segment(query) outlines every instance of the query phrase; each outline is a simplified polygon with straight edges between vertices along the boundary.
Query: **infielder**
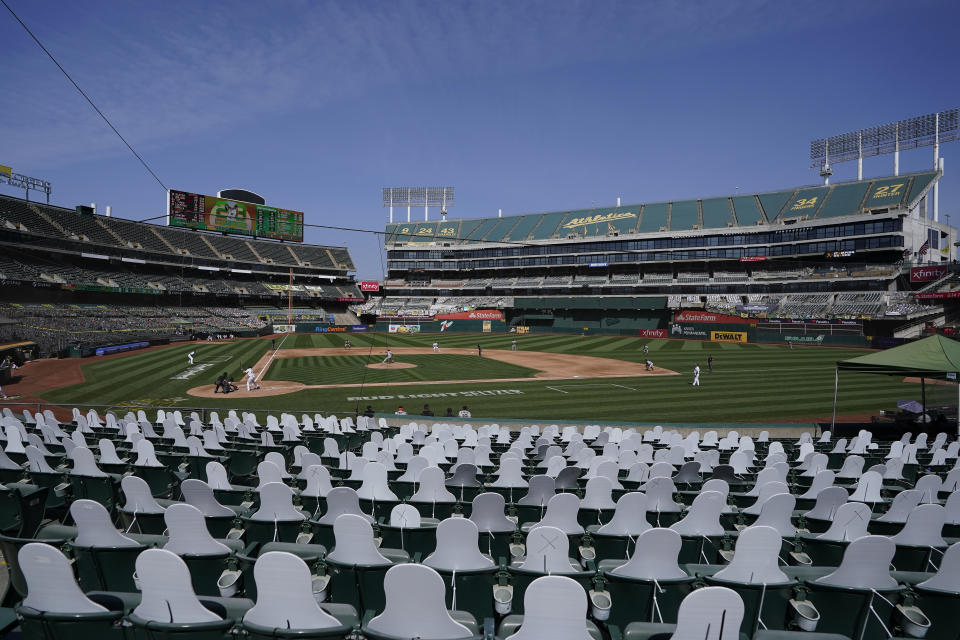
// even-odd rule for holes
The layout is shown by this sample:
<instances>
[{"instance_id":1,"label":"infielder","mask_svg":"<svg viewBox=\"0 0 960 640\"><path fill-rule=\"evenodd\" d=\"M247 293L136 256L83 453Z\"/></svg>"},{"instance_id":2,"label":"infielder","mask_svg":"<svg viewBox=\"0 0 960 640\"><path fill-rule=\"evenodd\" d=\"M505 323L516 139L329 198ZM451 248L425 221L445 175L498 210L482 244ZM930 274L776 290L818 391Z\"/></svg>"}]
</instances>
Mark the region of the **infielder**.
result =
<instances>
[{"instance_id":1,"label":"infielder","mask_svg":"<svg viewBox=\"0 0 960 640\"><path fill-rule=\"evenodd\" d=\"M437 341L434 341L432 346L432 350L435 352L439 352L440 349Z\"/></svg>"},{"instance_id":2,"label":"infielder","mask_svg":"<svg viewBox=\"0 0 960 640\"><path fill-rule=\"evenodd\" d=\"M513 339L511 343L511 350L516 351L517 349L517 340L515 339Z\"/></svg>"},{"instance_id":3,"label":"infielder","mask_svg":"<svg viewBox=\"0 0 960 640\"><path fill-rule=\"evenodd\" d=\"M381 364L392 363L394 362L392 351L388 348L386 351L386 355Z\"/></svg>"},{"instance_id":4,"label":"infielder","mask_svg":"<svg viewBox=\"0 0 960 640\"><path fill-rule=\"evenodd\" d=\"M693 370L694 377L691 386L700 386L700 368L698 363Z\"/></svg>"},{"instance_id":5,"label":"infielder","mask_svg":"<svg viewBox=\"0 0 960 640\"><path fill-rule=\"evenodd\" d=\"M192 351L187 355L190 366L194 364L194 359L195 351Z\"/></svg>"},{"instance_id":6,"label":"infielder","mask_svg":"<svg viewBox=\"0 0 960 640\"><path fill-rule=\"evenodd\" d=\"M256 381L256 375L252 367L248 367L245 371L246 376L247 374L246 387L247 391L260 388Z\"/></svg>"}]
</instances>

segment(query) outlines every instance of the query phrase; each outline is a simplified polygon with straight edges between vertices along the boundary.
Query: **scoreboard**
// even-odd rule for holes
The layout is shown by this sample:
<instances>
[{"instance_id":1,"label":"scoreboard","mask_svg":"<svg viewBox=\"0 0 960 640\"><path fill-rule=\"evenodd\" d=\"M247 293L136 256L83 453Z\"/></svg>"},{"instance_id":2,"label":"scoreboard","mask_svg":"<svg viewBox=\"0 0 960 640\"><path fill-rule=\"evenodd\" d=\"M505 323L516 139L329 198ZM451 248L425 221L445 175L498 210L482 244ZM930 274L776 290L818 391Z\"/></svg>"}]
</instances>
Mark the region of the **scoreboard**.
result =
<instances>
[{"instance_id":1,"label":"scoreboard","mask_svg":"<svg viewBox=\"0 0 960 640\"><path fill-rule=\"evenodd\" d=\"M212 196L173 190L169 190L167 202L167 224L171 226L218 232L299 242L303 242L303 213L301 212Z\"/></svg>"}]
</instances>

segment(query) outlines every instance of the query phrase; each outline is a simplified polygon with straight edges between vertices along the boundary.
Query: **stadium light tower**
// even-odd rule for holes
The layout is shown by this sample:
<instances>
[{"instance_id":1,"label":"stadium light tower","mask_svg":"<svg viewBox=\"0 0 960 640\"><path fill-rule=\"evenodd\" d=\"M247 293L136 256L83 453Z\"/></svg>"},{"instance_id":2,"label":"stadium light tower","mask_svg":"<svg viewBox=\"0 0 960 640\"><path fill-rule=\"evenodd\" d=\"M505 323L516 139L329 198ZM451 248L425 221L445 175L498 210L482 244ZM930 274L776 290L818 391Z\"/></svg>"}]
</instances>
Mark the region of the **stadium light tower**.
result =
<instances>
[{"instance_id":1,"label":"stadium light tower","mask_svg":"<svg viewBox=\"0 0 960 640\"><path fill-rule=\"evenodd\" d=\"M894 175L899 175L899 151L929 146L933 146L933 170L943 171L943 160L939 155L940 144L960 139L960 109L952 108L946 110L811 141L810 146L811 167L820 167L820 174L827 185L832 171L830 164L857 159L858 165L858 180L863 180L862 163L864 158L894 153ZM939 180L933 186L934 220L938 221Z\"/></svg>"},{"instance_id":2,"label":"stadium light tower","mask_svg":"<svg viewBox=\"0 0 960 640\"><path fill-rule=\"evenodd\" d=\"M389 207L389 223L394 222L394 206L407 206L407 222L411 222L411 206L424 206L424 220L429 221L429 206L440 206L442 217L446 215L448 207L453 206L454 202L454 187L386 187L382 189L383 199L382 207Z\"/></svg>"}]
</instances>

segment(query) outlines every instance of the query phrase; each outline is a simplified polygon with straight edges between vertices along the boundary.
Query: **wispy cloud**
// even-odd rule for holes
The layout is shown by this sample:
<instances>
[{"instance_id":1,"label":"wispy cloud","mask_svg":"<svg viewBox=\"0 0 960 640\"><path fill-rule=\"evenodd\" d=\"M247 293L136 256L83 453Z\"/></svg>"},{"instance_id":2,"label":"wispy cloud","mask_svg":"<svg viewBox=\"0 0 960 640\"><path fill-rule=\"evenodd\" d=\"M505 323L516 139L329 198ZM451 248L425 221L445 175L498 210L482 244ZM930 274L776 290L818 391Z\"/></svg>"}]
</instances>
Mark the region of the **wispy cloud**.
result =
<instances>
[{"instance_id":1,"label":"wispy cloud","mask_svg":"<svg viewBox=\"0 0 960 640\"><path fill-rule=\"evenodd\" d=\"M780 30L807 28L825 21L851 20L874 3L797 4L777 2L523 2L275 2L255 4L172 2L156 3L32 5L22 0L15 5L22 16L134 145L145 151L184 144L191 137L227 133L246 124L372 92L439 91L451 79L508 72L517 74L595 60L637 60L695 51ZM52 166L125 152L117 141L13 22L0 15L0 37L10 46L0 74L0 86L17 89L0 93L0 140L16 152L17 163Z\"/></svg>"}]
</instances>

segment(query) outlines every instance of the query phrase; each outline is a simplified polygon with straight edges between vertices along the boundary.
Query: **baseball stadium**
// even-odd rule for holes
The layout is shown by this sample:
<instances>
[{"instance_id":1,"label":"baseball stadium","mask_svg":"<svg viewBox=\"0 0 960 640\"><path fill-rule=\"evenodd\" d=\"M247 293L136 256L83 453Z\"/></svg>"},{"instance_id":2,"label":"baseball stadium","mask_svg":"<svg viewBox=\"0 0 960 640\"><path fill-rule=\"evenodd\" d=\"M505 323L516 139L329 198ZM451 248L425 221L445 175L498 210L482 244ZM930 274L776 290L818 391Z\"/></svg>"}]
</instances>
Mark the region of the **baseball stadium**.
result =
<instances>
[{"instance_id":1,"label":"baseball stadium","mask_svg":"<svg viewBox=\"0 0 960 640\"><path fill-rule=\"evenodd\" d=\"M457 219L387 224L381 234L387 259L383 280L356 282L349 247L320 246L224 232L228 202L251 211L266 208L251 191L221 192L216 197L170 191L167 224L137 223L78 207L72 210L6 196L2 197L3 293L1 328L8 358L6 393L27 409L64 411L75 407L320 412L354 417L369 410L389 420L401 408L409 416L457 414L466 405L472 417L521 424L555 421L566 423L717 425L814 429L911 419L901 406L931 405L940 421L956 420L956 395L947 384L928 385L916 375L882 378L852 371L837 372L837 363L934 334L951 336L956 315L952 295L960 279L955 263L955 230L940 221L935 206L939 170L763 193L489 218ZM453 189L384 189L384 206L450 206ZM284 238L303 238L302 213L284 226ZM233 381L234 392L222 394L221 378ZM946 131L957 116L954 110L943 114Z\"/></svg>"},{"instance_id":2,"label":"baseball stadium","mask_svg":"<svg viewBox=\"0 0 960 640\"><path fill-rule=\"evenodd\" d=\"M181 21L214 48L197 50L178 32L160 54L120 33L103 50L147 61L164 100L149 125L192 139L164 163L182 184L167 185L124 133L136 124L97 106L89 67L74 77L32 28L36 10L2 0L15 33L46 57L123 147L163 190L163 199L137 193L138 211L76 202L76 180L54 160L48 174L12 156L0 177L0 638L155 640L957 640L960 582L960 239L951 223L942 146L960 139L960 109L950 108L812 140L807 161L817 178L798 173L768 189L742 189L733 181L717 196L712 176L683 169L682 190L666 200L649 179L650 197L581 206L598 177L583 166L583 182L504 212L452 186L363 186L377 218L317 211L297 202L325 196L320 179L353 187L368 179L326 163L352 146L389 181L425 159L377 128L395 112L413 111L405 65L426 76L437 55L378 48L373 22L399 29L393 7L352 10L289 9L311 25L304 40L289 23L262 48L226 13L182 7L174 11L222 21L223 34ZM307 77L337 99L297 105L327 137L313 139L292 107L299 87L284 71L289 55L318 62ZM465 88L438 81L453 97L416 136L444 133L454 115L479 121ZM428 38L435 16L413 15L424 36L456 61L443 39L469 50L460 14ZM368 55L391 73L369 113L350 102L374 73L358 61ZM337 78L315 51L356 45L365 44ZM77 170L103 203L131 187ZM144 8L117 8L135 34L159 16ZM169 65L182 51L203 51L202 74ZM365 125L381 133L383 150L351 141ZM50 153L70 155L74 131L61 128ZM259 192L282 164L289 189ZM456 143L443 140L444 161L468 162ZM67 118L67 103L36 109L38 117ZM297 146L310 147L310 167L290 161ZM836 166L856 162L855 178L833 178ZM516 46L503 68L523 65L527 52ZM525 127L563 118L544 108ZM22 141L0 152L36 159ZM512 190L500 175L483 172L492 189ZM265 142L257 122L280 113ZM589 35L592 14L568 21ZM358 117L335 119L336 100ZM54 188L59 179L75 189L62 198ZM114 164L89 152L96 171ZM470 11L437 3L430 12ZM521 91L503 78L503 97ZM478 125L469 135L499 135Z\"/></svg>"}]
</instances>

